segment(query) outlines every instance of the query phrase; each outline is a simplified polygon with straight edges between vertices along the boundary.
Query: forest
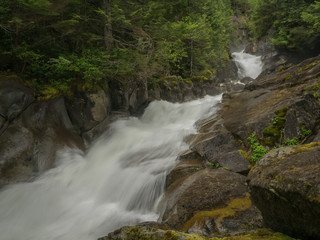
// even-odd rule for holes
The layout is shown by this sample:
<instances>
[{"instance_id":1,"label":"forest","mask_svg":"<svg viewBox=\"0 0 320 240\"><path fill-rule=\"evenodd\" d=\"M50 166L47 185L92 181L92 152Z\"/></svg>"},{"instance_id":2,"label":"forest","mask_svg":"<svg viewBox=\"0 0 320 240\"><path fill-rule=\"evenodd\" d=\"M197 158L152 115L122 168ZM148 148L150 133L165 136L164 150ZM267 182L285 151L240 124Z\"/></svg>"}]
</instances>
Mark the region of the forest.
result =
<instances>
[{"instance_id":1,"label":"forest","mask_svg":"<svg viewBox=\"0 0 320 240\"><path fill-rule=\"evenodd\" d=\"M224 66L230 59L230 43L236 41L231 16L244 16L244 25L248 32L251 40L269 36L273 45L285 50L294 52L309 50L315 54L319 53L320 33L320 1L304 0L283 1L279 0L201 0L197 1L183 0L144 1L136 0L121 1L117 0L1 0L0 5L0 71L17 73L27 85L43 95L68 95L72 89L79 88L85 91L93 91L99 87L105 87L115 82L125 85L129 78L144 78L150 83L160 81L163 76L177 75L185 79L195 76L212 77L217 69Z\"/></svg>"}]
</instances>

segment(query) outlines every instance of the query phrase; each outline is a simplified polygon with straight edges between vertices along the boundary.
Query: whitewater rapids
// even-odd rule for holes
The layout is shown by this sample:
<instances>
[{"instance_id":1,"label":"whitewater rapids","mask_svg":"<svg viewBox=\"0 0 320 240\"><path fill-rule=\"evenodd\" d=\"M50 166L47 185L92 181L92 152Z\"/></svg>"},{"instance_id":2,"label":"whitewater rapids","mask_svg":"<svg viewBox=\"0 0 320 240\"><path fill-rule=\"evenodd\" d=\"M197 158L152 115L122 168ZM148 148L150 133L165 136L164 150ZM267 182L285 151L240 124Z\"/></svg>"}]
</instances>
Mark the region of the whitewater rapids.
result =
<instances>
[{"instance_id":1,"label":"whitewater rapids","mask_svg":"<svg viewBox=\"0 0 320 240\"><path fill-rule=\"evenodd\" d=\"M262 71L263 67L263 62L262 64L261 56L257 56L246 53L243 50L239 52L233 52L232 54L233 60L235 63L238 69L238 77L241 79L248 77L255 79L259 76Z\"/></svg>"},{"instance_id":2,"label":"whitewater rapids","mask_svg":"<svg viewBox=\"0 0 320 240\"><path fill-rule=\"evenodd\" d=\"M183 140L186 136L196 132L194 123L201 118L214 114L221 99L221 95L213 97L208 96L202 99L179 104L175 104L161 101L151 103L141 118L131 118L114 122L106 133L85 154L79 150L65 149L59 153L56 166L45 173L35 181L8 186L0 192L0 240L94 240L123 225L135 224L145 221L157 221L158 215L155 209L164 189L166 175L174 167L178 154L189 148Z\"/></svg>"}]
</instances>

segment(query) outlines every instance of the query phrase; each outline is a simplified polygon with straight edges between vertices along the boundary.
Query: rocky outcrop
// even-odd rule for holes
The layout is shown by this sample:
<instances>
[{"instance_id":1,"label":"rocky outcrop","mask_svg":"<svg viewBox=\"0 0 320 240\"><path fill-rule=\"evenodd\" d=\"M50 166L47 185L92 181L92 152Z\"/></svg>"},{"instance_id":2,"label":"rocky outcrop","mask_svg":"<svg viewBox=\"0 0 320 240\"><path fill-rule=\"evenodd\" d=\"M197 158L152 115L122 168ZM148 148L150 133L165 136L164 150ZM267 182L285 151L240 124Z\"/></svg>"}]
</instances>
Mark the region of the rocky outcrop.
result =
<instances>
[{"instance_id":1,"label":"rocky outcrop","mask_svg":"<svg viewBox=\"0 0 320 240\"><path fill-rule=\"evenodd\" d=\"M14 75L8 75L10 76L5 76L5 80L0 81L0 135L5 131L11 121L12 121L22 113L34 100L34 98L31 90L25 87L18 82L19 79Z\"/></svg>"},{"instance_id":2,"label":"rocky outcrop","mask_svg":"<svg viewBox=\"0 0 320 240\"><path fill-rule=\"evenodd\" d=\"M84 145L82 139L76 134L70 121L66 110L63 98L59 98L45 102L35 102L28 106L28 108L21 112L19 117L12 120L0 136L0 162L1 178L0 185L18 181L25 181L52 167L55 161L55 157L58 150L64 147L74 147L84 149Z\"/></svg>"},{"instance_id":3,"label":"rocky outcrop","mask_svg":"<svg viewBox=\"0 0 320 240\"><path fill-rule=\"evenodd\" d=\"M201 169L192 174L188 174L183 178L179 178L168 187L167 191L160 204L160 208L165 209L162 216L162 222L174 229L185 231L189 233L195 233L207 236L214 236L233 235L245 232L248 232L261 226L261 217L258 210L252 205L249 196L246 183L246 177L221 168L213 168Z\"/></svg>"},{"instance_id":4,"label":"rocky outcrop","mask_svg":"<svg viewBox=\"0 0 320 240\"><path fill-rule=\"evenodd\" d=\"M129 111L132 115L140 112L142 108L144 108L147 102L148 98L148 91L146 79L139 78L137 79L128 79L126 83L116 82L118 81L112 81L109 86L111 99L112 109L115 110Z\"/></svg>"},{"instance_id":5,"label":"rocky outcrop","mask_svg":"<svg viewBox=\"0 0 320 240\"><path fill-rule=\"evenodd\" d=\"M191 100L209 94L215 94L219 91L213 86L214 82L204 78L196 78L187 83L182 81L175 82L176 78L168 78L161 87L157 96L157 87L148 93L146 79L140 77L129 80L124 84L120 82L111 82L109 86L104 89L100 88L94 92L87 92L80 90L76 90L72 93L72 97L59 97L49 100L36 100L32 90L24 86L19 78L14 75L0 74L0 169L1 185L18 181L26 181L53 166L57 152L64 147L75 147L84 150L85 146L89 144L108 128L108 124L119 117L131 114L140 114L149 102L154 99L163 99L175 102Z\"/></svg>"},{"instance_id":6,"label":"rocky outcrop","mask_svg":"<svg viewBox=\"0 0 320 240\"><path fill-rule=\"evenodd\" d=\"M320 239L320 166L320 143L310 143L310 144L292 147L279 148L271 151L259 161L257 165L252 170L250 174L250 186L252 199L256 206L261 210L265 224L274 230L283 232L289 235L298 237L302 239Z\"/></svg>"},{"instance_id":7,"label":"rocky outcrop","mask_svg":"<svg viewBox=\"0 0 320 240\"><path fill-rule=\"evenodd\" d=\"M268 150L286 144L296 144L306 142L310 142L318 137L320 114L319 89L320 56L306 61L298 65L268 76L264 75L246 86L245 90L224 95L221 108L216 115L203 120L198 123L199 133L185 139L190 145L190 150L180 156L180 161L168 176L167 181L167 191L163 200L164 211L162 220L172 228L208 236L231 235L241 233L259 228L260 212L250 203L248 208L236 210L234 215L226 217L230 222L224 220L225 216L223 212L236 201L243 202L248 191L245 185L246 178L241 175L246 175L254 163L250 158L255 154L247 138L255 134L258 142ZM314 228L319 225L319 218L315 216L310 206L318 208L317 203L309 203L299 204L302 200L296 197L301 194L292 188L293 193L286 192L291 197L283 201L283 205L277 203L282 196L283 190L279 193L272 191L275 177L268 180L273 168L273 162L278 163L282 158L273 156L264 175L263 170L265 165L258 166L250 175L251 197L263 214L266 225L278 231L283 231L293 236L317 239L309 232L315 232ZM308 160L303 168L309 177L308 169L310 169L310 175L313 179L312 185L316 187L319 182L315 168L319 165L316 161L317 148L311 152L295 154L293 158L302 161L298 164L303 165L304 158L312 158L312 165ZM314 219L315 225L310 224L310 230L305 226L303 219L296 222L301 228L292 223L303 211L308 219ZM290 168L290 157L280 171L275 170L278 174L281 170L288 180L295 177L285 168ZM301 205L292 216L287 218L288 223L280 224L295 208L296 204ZM283 209L295 199L299 200L286 210L279 211L279 206ZM256 187L254 178L259 182L264 187ZM312 188L302 181L305 190ZM269 201L275 208L269 212ZM289 181L287 186L293 185L294 181ZM247 219L254 219L254 224ZM298 170L293 167L292 173ZM255 170L259 172L258 176L255 175ZM241 227L250 225L252 228ZM302 179L307 179L302 173ZM295 176L299 176L299 170ZM261 191L267 192L261 195Z\"/></svg>"},{"instance_id":8,"label":"rocky outcrop","mask_svg":"<svg viewBox=\"0 0 320 240\"><path fill-rule=\"evenodd\" d=\"M157 83L150 84L149 89L149 101L156 100L166 100L170 102L181 102L188 101L203 97L206 95L215 95L221 92L217 86L217 82L211 77L212 79L204 77L205 76L194 77L188 80L184 80L180 77L176 76L169 76L162 79Z\"/></svg>"},{"instance_id":9,"label":"rocky outcrop","mask_svg":"<svg viewBox=\"0 0 320 240\"><path fill-rule=\"evenodd\" d=\"M138 226L133 227L124 227L112 233L105 237L100 238L97 240L118 240L122 239L131 240L183 240L222 240L220 239L229 240L255 240L259 239L260 240L294 240L294 239L284 235L280 233L275 233L267 229L261 229L255 232L249 234L241 235L233 237L226 237L222 238L214 237L211 238L193 234L192 235L184 233L171 230L162 230L154 228L148 227Z\"/></svg>"},{"instance_id":10,"label":"rocky outcrop","mask_svg":"<svg viewBox=\"0 0 320 240\"><path fill-rule=\"evenodd\" d=\"M66 99L66 105L69 117L75 129L80 136L88 143L89 143L98 136L101 132L107 128L107 125L110 121L111 104L111 100L108 91L100 90L94 93L89 93L76 91L71 99Z\"/></svg>"}]
</instances>

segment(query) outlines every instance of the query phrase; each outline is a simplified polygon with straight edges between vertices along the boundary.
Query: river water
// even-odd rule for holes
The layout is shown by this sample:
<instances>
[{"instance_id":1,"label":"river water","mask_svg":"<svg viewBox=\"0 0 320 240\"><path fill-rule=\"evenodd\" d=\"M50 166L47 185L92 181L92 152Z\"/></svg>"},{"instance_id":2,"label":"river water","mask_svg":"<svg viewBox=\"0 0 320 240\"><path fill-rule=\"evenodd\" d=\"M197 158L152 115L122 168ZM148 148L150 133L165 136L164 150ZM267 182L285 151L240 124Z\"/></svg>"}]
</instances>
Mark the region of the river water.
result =
<instances>
[{"instance_id":1,"label":"river water","mask_svg":"<svg viewBox=\"0 0 320 240\"><path fill-rule=\"evenodd\" d=\"M243 49L242 51L232 53L233 60L235 63L238 69L238 75L240 79L247 77L249 77L253 79L257 78L261 72L263 67L263 64L261 60L261 56L257 56L246 53L245 53Z\"/></svg>"},{"instance_id":2,"label":"river water","mask_svg":"<svg viewBox=\"0 0 320 240\"><path fill-rule=\"evenodd\" d=\"M38 179L30 183L23 183L9 186L0 192L0 240L94 240L123 225L136 224L140 222L157 220L158 216L155 210L158 201L164 191L165 177L175 164L178 154L189 148L182 140L188 135L196 132L194 125L196 121L209 115L214 114L221 99L221 95L213 97L209 96L202 99L179 104L174 104L163 101L154 102L150 104L141 118L131 118L114 122L106 133L85 153L78 150L66 149L60 152L56 167L46 172Z\"/></svg>"}]
</instances>

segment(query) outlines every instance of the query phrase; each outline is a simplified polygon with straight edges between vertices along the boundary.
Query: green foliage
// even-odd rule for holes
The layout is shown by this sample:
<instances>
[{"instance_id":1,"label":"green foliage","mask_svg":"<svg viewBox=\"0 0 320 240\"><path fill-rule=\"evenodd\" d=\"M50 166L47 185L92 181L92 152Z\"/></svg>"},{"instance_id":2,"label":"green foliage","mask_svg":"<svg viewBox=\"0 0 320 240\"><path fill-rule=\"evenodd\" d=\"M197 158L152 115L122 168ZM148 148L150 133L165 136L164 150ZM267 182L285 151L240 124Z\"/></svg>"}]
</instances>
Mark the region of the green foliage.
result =
<instances>
[{"instance_id":1,"label":"green foliage","mask_svg":"<svg viewBox=\"0 0 320 240\"><path fill-rule=\"evenodd\" d=\"M297 145L299 144L299 141L295 138L291 139L286 139L284 140L284 144L288 146Z\"/></svg>"},{"instance_id":2,"label":"green foliage","mask_svg":"<svg viewBox=\"0 0 320 240\"><path fill-rule=\"evenodd\" d=\"M209 166L217 168L221 167L220 166L220 164L219 163L215 163L209 162Z\"/></svg>"},{"instance_id":3,"label":"green foliage","mask_svg":"<svg viewBox=\"0 0 320 240\"><path fill-rule=\"evenodd\" d=\"M256 135L254 133L248 137L248 140L250 144L251 150L252 148L253 153L251 157L251 161L254 162L258 162L267 152L266 148L258 142Z\"/></svg>"},{"instance_id":4,"label":"green foliage","mask_svg":"<svg viewBox=\"0 0 320 240\"><path fill-rule=\"evenodd\" d=\"M251 31L255 37L260 38L268 33L269 29L273 31L271 38L271 41L274 45L292 50L301 50L307 48L318 51L317 49L320 39L320 23L319 25L320 17L320 1L294 0L290 1L270 0L257 0L255 1L249 1L253 3L250 16L251 20Z\"/></svg>"},{"instance_id":5,"label":"green foliage","mask_svg":"<svg viewBox=\"0 0 320 240\"><path fill-rule=\"evenodd\" d=\"M272 119L271 120L272 125L264 129L262 133L263 133L264 137L263 142L264 144L270 147L273 147L276 143L280 143L281 141L282 133L286 119L285 118L286 113L288 110L289 109L285 107L277 111L275 111L276 117Z\"/></svg>"},{"instance_id":6,"label":"green foliage","mask_svg":"<svg viewBox=\"0 0 320 240\"><path fill-rule=\"evenodd\" d=\"M306 129L303 127L300 129L301 133L297 138L289 139L284 140L284 144L289 146L292 145L298 145L302 143L306 138L307 137L310 135L311 135L312 131L310 129Z\"/></svg>"},{"instance_id":7,"label":"green foliage","mask_svg":"<svg viewBox=\"0 0 320 240\"><path fill-rule=\"evenodd\" d=\"M187 78L205 73L219 67L229 61L228 52L231 29L230 17L232 13L230 1L217 0L189 1L149 1L143 2L135 0L125 1L103 1L59 0L55 1L43 0L1 0L0 5L0 59L2 64L0 70L5 71L9 69L18 73L37 89L45 87L55 88L60 94L75 85L81 85L85 88L95 89L106 82L120 82L123 87L140 72L146 79L155 79L169 75L177 75Z\"/></svg>"},{"instance_id":8,"label":"green foliage","mask_svg":"<svg viewBox=\"0 0 320 240\"><path fill-rule=\"evenodd\" d=\"M301 130L301 134L300 138L303 139L310 135L311 135L312 131L313 130L307 129L306 130L303 126L300 130Z\"/></svg>"}]
</instances>

